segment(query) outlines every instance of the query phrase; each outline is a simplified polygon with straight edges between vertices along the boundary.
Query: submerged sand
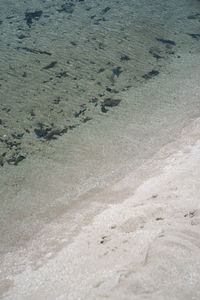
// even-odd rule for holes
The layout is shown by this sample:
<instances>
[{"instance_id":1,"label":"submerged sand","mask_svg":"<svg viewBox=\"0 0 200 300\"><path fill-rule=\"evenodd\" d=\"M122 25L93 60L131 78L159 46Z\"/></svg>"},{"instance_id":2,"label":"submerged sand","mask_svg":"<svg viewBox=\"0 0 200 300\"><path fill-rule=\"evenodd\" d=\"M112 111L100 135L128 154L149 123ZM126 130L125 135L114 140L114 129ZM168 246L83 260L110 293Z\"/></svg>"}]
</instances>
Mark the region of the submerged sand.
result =
<instances>
[{"instance_id":1,"label":"submerged sand","mask_svg":"<svg viewBox=\"0 0 200 300\"><path fill-rule=\"evenodd\" d=\"M74 204L67 205L70 193L66 193L65 186L71 186L67 181L66 166L58 162L48 166L43 160L34 163L35 168L30 172L30 168L19 169L17 176L13 178L13 173L5 173L10 189L1 189L1 194L4 200L1 215L1 235L3 243L1 243L1 295L3 299L144 299L199 299L200 295L199 281L200 277L200 237L199 233L200 219L199 200L200 152L200 118L195 119L180 132L180 126L175 129L176 134L172 136L174 124L169 128L174 142L168 143L164 135L163 145L153 157L140 159L140 166L132 165L133 168L123 168L123 148L125 144L121 144L121 152L114 152L115 147L107 149L105 143L104 153L107 157L98 168L92 171L96 181L89 181L77 191ZM199 100L198 66L193 65L189 66L185 60L183 73L176 72L176 82L168 78L161 92L164 99L170 100L172 96L181 97L187 104L189 96L191 102ZM87 176L92 170L92 166L85 160L82 166L81 176ZM163 81L162 76L160 82L151 82L149 91L147 86L142 90L148 92L154 90L151 96L160 95L151 87ZM71 183L82 186L72 178ZM115 165L119 172L112 173ZM101 143L96 145L97 150L102 147ZM63 177L55 177L55 174L63 174ZM130 133L127 129L127 137L131 137ZM127 162L132 162L129 156ZM13 186L16 192L14 196Z\"/></svg>"},{"instance_id":2,"label":"submerged sand","mask_svg":"<svg viewBox=\"0 0 200 300\"><path fill-rule=\"evenodd\" d=\"M1 44L2 55L0 63L4 72L1 89L1 100L2 115L1 138L0 221L0 298L5 299L68 299L92 299L153 299L200 299L199 281L200 273L199 255L200 239L199 231L200 221L199 201L200 143L200 103L198 27L199 22L198 1L179 1L180 5L171 0L162 6L158 0L153 3L125 1L126 5L114 3L105 20L101 20L97 31L97 20L107 5L107 1L98 2L92 1L77 1L73 15L67 17L59 12L54 1L45 2L43 7L41 1L35 1L34 7L29 8L29 0L12 9L14 1L9 1L10 9L2 1L5 17L2 24L3 38L8 40ZM34 130L41 121L50 129L52 120L56 129L62 130L66 126L78 126L52 140L37 137ZM43 17L32 21L31 29L25 24L24 12L32 10L44 8ZM109 108L107 113L101 111L104 100L111 95L114 100L120 98L120 104ZM26 54L27 49L46 51L52 46L52 60L40 53ZM156 67L160 73L148 79L141 77ZM162 44L156 38L175 40L176 46ZM91 27L91 40L81 53L81 48ZM127 16L125 29L119 31L123 23L118 22L122 13ZM82 103L88 109L77 119L74 115L80 111ZM94 69L88 63L90 55L97 61ZM59 62L51 69L45 69L54 59ZM85 33L80 27L79 12L85 25ZM27 158L14 165L18 154ZM55 39L56 19L61 31ZM63 50L64 37L72 42ZM70 55L71 62L65 65L66 53ZM70 77L59 78L68 69ZM98 103L89 101L98 93ZM124 72L113 77L113 69ZM105 76L97 71L106 66ZM126 53L131 60L119 60ZM20 146L15 144L23 132ZM103 55L102 40L108 57ZM118 93L111 93L109 88L118 89ZM69 29L75 28L74 37L65 26ZM18 38L22 33L27 35L27 39ZM91 24L90 20L95 11L96 16ZM84 123L84 117L94 118ZM44 32L39 40L37 32ZM162 53L163 59L155 58ZM78 75L79 87L75 84ZM113 55L115 59L107 65Z\"/></svg>"}]
</instances>

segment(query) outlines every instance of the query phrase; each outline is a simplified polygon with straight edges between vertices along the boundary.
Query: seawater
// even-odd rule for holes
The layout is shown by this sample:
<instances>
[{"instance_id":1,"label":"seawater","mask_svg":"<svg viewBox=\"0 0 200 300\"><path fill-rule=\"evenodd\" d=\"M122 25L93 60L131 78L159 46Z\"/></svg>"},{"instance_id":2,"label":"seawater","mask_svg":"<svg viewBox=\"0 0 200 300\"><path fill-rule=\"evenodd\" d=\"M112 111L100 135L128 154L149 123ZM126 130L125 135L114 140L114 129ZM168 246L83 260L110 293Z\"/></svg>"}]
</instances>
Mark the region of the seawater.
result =
<instances>
[{"instance_id":1,"label":"seawater","mask_svg":"<svg viewBox=\"0 0 200 300\"><path fill-rule=\"evenodd\" d=\"M199 12L199 1L148 1L144 0L104 1L88 0L60 1L29 1L1 0L0 5L0 69L1 73L0 82L0 124L1 128L0 149L0 166L12 165L16 166L33 154L42 152L57 139L74 131L100 116L105 120L115 113L123 103L124 94L133 87L140 87L150 80L155 80L172 60L180 55L180 48L190 49L190 45L195 48L199 40Z\"/></svg>"},{"instance_id":2,"label":"seawater","mask_svg":"<svg viewBox=\"0 0 200 300\"><path fill-rule=\"evenodd\" d=\"M122 178L149 159L164 145L177 137L182 127L200 113L200 106L197 88L199 80L199 10L200 2L196 0L167 0L126 0L122 1L72 0L40 0L0 0L0 199L1 205L0 218L1 252L5 253L23 245L49 222L56 219L59 223L60 218L69 208L71 204L93 199L94 194ZM104 203L109 200L104 197Z\"/></svg>"}]
</instances>

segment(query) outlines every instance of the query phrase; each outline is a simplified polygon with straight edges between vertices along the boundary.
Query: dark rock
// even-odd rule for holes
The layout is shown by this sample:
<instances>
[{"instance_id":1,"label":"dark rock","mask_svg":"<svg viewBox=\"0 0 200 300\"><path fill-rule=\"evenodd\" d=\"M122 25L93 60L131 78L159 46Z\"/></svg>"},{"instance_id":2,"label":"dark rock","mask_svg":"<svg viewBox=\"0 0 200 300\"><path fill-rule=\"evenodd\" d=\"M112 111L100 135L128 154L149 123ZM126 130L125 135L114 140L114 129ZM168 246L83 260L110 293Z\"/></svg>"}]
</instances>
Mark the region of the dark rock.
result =
<instances>
[{"instance_id":1,"label":"dark rock","mask_svg":"<svg viewBox=\"0 0 200 300\"><path fill-rule=\"evenodd\" d=\"M111 93L118 93L120 92L114 89L110 88L107 87L106 90L107 91Z\"/></svg>"},{"instance_id":2,"label":"dark rock","mask_svg":"<svg viewBox=\"0 0 200 300\"><path fill-rule=\"evenodd\" d=\"M37 136L37 137L41 138L45 138L47 135L52 129L51 127L47 127L43 124L42 123L38 123L38 128L35 128L34 131Z\"/></svg>"},{"instance_id":3,"label":"dark rock","mask_svg":"<svg viewBox=\"0 0 200 300\"><path fill-rule=\"evenodd\" d=\"M64 78L69 76L67 72L65 71L58 73L56 75L57 78Z\"/></svg>"},{"instance_id":4,"label":"dark rock","mask_svg":"<svg viewBox=\"0 0 200 300\"><path fill-rule=\"evenodd\" d=\"M16 139L21 139L24 135L24 133L16 134L18 133L14 133L10 135L12 136L12 137Z\"/></svg>"},{"instance_id":5,"label":"dark rock","mask_svg":"<svg viewBox=\"0 0 200 300\"><path fill-rule=\"evenodd\" d=\"M108 108L107 110L104 105L101 105L101 110L103 113L107 113L108 112Z\"/></svg>"},{"instance_id":6,"label":"dark rock","mask_svg":"<svg viewBox=\"0 0 200 300\"><path fill-rule=\"evenodd\" d=\"M118 99L106 98L102 104L102 105L110 107L118 106L121 101L122 100Z\"/></svg>"},{"instance_id":7,"label":"dark rock","mask_svg":"<svg viewBox=\"0 0 200 300\"><path fill-rule=\"evenodd\" d=\"M19 156L14 156L10 159L7 160L8 164L13 165L19 165L17 164L26 158L26 157L22 155L17 155Z\"/></svg>"},{"instance_id":8,"label":"dark rock","mask_svg":"<svg viewBox=\"0 0 200 300\"><path fill-rule=\"evenodd\" d=\"M117 76L118 78L119 76L122 72L123 72L121 68L122 67L117 67L112 69L113 75Z\"/></svg>"},{"instance_id":9,"label":"dark rock","mask_svg":"<svg viewBox=\"0 0 200 300\"><path fill-rule=\"evenodd\" d=\"M122 61L129 61L130 60L129 56L125 55L123 56L121 56L120 59Z\"/></svg>"},{"instance_id":10,"label":"dark rock","mask_svg":"<svg viewBox=\"0 0 200 300\"><path fill-rule=\"evenodd\" d=\"M18 39L23 39L27 37L23 34L20 34L18 37Z\"/></svg>"},{"instance_id":11,"label":"dark rock","mask_svg":"<svg viewBox=\"0 0 200 300\"><path fill-rule=\"evenodd\" d=\"M100 68L97 72L97 73L101 73L105 71L105 68Z\"/></svg>"},{"instance_id":12,"label":"dark rock","mask_svg":"<svg viewBox=\"0 0 200 300\"><path fill-rule=\"evenodd\" d=\"M47 70L54 67L57 63L57 61L54 61L52 62L46 66L42 68L45 70Z\"/></svg>"},{"instance_id":13,"label":"dark rock","mask_svg":"<svg viewBox=\"0 0 200 300\"><path fill-rule=\"evenodd\" d=\"M86 110L86 109L87 108L83 109L78 112L74 114L75 118L77 118L81 115L83 115Z\"/></svg>"},{"instance_id":14,"label":"dark rock","mask_svg":"<svg viewBox=\"0 0 200 300\"><path fill-rule=\"evenodd\" d=\"M174 41L170 40L163 39L157 38L156 39L156 40L165 44L172 45L174 45L175 47L176 43Z\"/></svg>"},{"instance_id":15,"label":"dark rock","mask_svg":"<svg viewBox=\"0 0 200 300\"><path fill-rule=\"evenodd\" d=\"M191 15L186 18L190 19L200 19L200 14L198 12L197 14Z\"/></svg>"},{"instance_id":16,"label":"dark rock","mask_svg":"<svg viewBox=\"0 0 200 300\"><path fill-rule=\"evenodd\" d=\"M101 12L101 15L103 15L107 13L111 8L109 7L104 8Z\"/></svg>"},{"instance_id":17,"label":"dark rock","mask_svg":"<svg viewBox=\"0 0 200 300\"><path fill-rule=\"evenodd\" d=\"M44 136L45 140L49 140L56 139L58 138L55 136L60 136L62 134L62 130L56 129L54 129L49 132Z\"/></svg>"},{"instance_id":18,"label":"dark rock","mask_svg":"<svg viewBox=\"0 0 200 300\"><path fill-rule=\"evenodd\" d=\"M159 73L159 71L155 70L153 70L142 76L144 79L149 79L158 75Z\"/></svg>"},{"instance_id":19,"label":"dark rock","mask_svg":"<svg viewBox=\"0 0 200 300\"><path fill-rule=\"evenodd\" d=\"M108 111L107 107L113 107L118 106L121 101L122 100L118 99L106 98L101 105L101 111L105 113Z\"/></svg>"},{"instance_id":20,"label":"dark rock","mask_svg":"<svg viewBox=\"0 0 200 300\"><path fill-rule=\"evenodd\" d=\"M53 102L52 100L53 104L59 104L61 100L59 96L58 98L53 100Z\"/></svg>"},{"instance_id":21,"label":"dark rock","mask_svg":"<svg viewBox=\"0 0 200 300\"><path fill-rule=\"evenodd\" d=\"M195 39L199 39L200 38L200 34L193 34L187 33L188 35Z\"/></svg>"},{"instance_id":22,"label":"dark rock","mask_svg":"<svg viewBox=\"0 0 200 300\"><path fill-rule=\"evenodd\" d=\"M31 12L26 12L25 15L25 19L28 26L31 27L32 22L33 24L33 19L35 20L39 20L43 13L43 11L41 10L37 10L39 11Z\"/></svg>"}]
</instances>

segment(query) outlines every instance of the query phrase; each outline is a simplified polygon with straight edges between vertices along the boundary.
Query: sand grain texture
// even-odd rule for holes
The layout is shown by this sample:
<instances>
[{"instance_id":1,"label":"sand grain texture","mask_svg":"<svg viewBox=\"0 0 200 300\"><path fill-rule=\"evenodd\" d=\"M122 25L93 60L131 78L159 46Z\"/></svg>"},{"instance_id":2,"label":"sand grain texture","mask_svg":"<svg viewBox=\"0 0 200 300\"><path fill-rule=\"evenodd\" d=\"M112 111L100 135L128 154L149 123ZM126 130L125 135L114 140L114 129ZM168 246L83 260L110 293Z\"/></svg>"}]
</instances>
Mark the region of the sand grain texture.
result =
<instances>
[{"instance_id":1,"label":"sand grain texture","mask_svg":"<svg viewBox=\"0 0 200 300\"><path fill-rule=\"evenodd\" d=\"M199 12L199 1L193 0L162 1L128 0L119 2L110 0L110 8L107 1L68 1L47 1L4 1L0 3L0 24L1 28L0 63L1 67L0 102L1 113L0 144L0 298L7 300L93 300L97 299L124 300L200 300L200 294L200 196L199 186L200 170L200 120ZM39 16L30 21L36 11Z\"/></svg>"},{"instance_id":2,"label":"sand grain texture","mask_svg":"<svg viewBox=\"0 0 200 300\"><path fill-rule=\"evenodd\" d=\"M155 155L147 166L158 170L158 174L143 182L132 194L122 202L117 201L90 217L85 219L80 230L69 240L62 224L56 223L47 225L27 247L15 253L7 253L2 267L7 268L6 263L18 260L17 264L25 262L26 266L22 272L16 272L16 267L13 266L14 275L9 274L2 284L1 292L5 294L3 299L199 299L200 295L199 281L200 277L200 235L199 231L200 221L199 187L200 167L200 142L199 138L200 120L198 119L185 129L179 140L168 145ZM121 181L111 187L111 193L130 190L136 174L132 173ZM162 160L163 153L168 154L168 158ZM172 148L175 153L171 154Z\"/></svg>"}]
</instances>

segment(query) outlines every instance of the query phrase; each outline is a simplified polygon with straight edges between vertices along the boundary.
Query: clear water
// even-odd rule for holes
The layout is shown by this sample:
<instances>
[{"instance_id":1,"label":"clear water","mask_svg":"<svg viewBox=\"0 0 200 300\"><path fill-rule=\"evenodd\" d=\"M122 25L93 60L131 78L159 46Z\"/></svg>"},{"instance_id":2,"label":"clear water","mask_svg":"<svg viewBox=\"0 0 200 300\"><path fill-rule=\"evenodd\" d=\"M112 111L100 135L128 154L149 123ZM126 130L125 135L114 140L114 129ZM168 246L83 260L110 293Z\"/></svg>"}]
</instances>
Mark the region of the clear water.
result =
<instances>
[{"instance_id":1,"label":"clear water","mask_svg":"<svg viewBox=\"0 0 200 300\"><path fill-rule=\"evenodd\" d=\"M0 27L1 31L0 42L0 105L1 133L0 144L1 166L12 165L17 165L34 154L43 151L51 144L62 135L66 135L100 116L105 120L115 113L123 103L124 93L134 87L140 87L148 81L156 78L174 58L179 56L180 48L190 50L190 45L195 48L199 41L199 35L195 39L190 34L199 34L199 1L148 1L144 0L104 1L89 0L59 1L30 1L0 0ZM133 110L133 119L137 117Z\"/></svg>"},{"instance_id":2,"label":"clear water","mask_svg":"<svg viewBox=\"0 0 200 300\"><path fill-rule=\"evenodd\" d=\"M1 267L0 280L0 295L10 300L9 289L18 288L22 277L27 289L37 286L35 280L29 282L28 278L36 276L34 265L40 267L52 258L62 249L91 217L110 202L123 200L130 191L118 190L118 184L112 185L132 173L132 194L140 179L144 180L137 168L150 159L164 145L176 138L183 127L200 114L200 63L200 0L194 0L17 0L0 0L0 263ZM20 286L20 293L15 295L16 299L20 298L26 289ZM154 170L148 170L151 176Z\"/></svg>"},{"instance_id":3,"label":"clear water","mask_svg":"<svg viewBox=\"0 0 200 300\"><path fill-rule=\"evenodd\" d=\"M159 0L134 0L114 1L90 0L78 1L0 0L0 165L1 235L5 249L20 242L19 236L31 237L46 221L51 220L67 209L67 205L85 193L83 199L87 199L87 193L93 189L104 187L114 181L118 180L149 158L165 144L176 137L181 128L200 112L198 94L190 97L192 87L196 88L198 80L200 2L196 0ZM23 218L27 218L29 226L23 226ZM11 238L7 239L8 231Z\"/></svg>"}]
</instances>

